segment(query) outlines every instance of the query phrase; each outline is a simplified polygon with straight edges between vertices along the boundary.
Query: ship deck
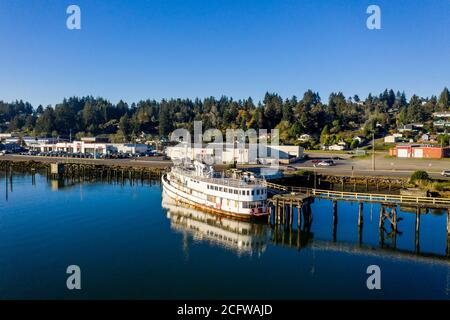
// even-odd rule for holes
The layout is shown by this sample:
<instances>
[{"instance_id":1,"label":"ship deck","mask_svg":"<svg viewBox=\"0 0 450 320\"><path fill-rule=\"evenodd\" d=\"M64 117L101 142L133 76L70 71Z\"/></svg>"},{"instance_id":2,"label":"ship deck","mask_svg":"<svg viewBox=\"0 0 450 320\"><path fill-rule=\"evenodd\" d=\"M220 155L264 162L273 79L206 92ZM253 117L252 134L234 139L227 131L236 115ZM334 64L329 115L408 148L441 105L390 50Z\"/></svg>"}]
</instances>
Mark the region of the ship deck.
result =
<instances>
[{"instance_id":1,"label":"ship deck","mask_svg":"<svg viewBox=\"0 0 450 320\"><path fill-rule=\"evenodd\" d=\"M262 180L253 180L245 181L240 179L221 177L223 178L216 178L200 177L192 173L188 170L184 169L177 169L173 168L174 172L184 175L196 180L201 181L212 184L230 187L241 188L250 188L259 186L262 188L266 188L266 187Z\"/></svg>"}]
</instances>

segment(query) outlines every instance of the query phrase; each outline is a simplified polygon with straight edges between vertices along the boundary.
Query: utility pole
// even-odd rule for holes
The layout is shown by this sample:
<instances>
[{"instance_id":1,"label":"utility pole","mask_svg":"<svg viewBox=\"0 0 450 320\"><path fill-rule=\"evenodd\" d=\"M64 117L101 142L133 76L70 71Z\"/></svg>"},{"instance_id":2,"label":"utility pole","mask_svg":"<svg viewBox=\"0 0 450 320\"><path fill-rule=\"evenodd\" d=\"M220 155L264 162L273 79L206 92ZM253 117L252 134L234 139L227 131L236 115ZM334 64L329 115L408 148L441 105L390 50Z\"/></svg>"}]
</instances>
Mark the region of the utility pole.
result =
<instances>
[{"instance_id":1,"label":"utility pole","mask_svg":"<svg viewBox=\"0 0 450 320\"><path fill-rule=\"evenodd\" d=\"M372 170L375 171L375 144L374 131L372 134Z\"/></svg>"},{"instance_id":2,"label":"utility pole","mask_svg":"<svg viewBox=\"0 0 450 320\"><path fill-rule=\"evenodd\" d=\"M316 168L314 165L314 189L317 189L316 183L317 179L316 174Z\"/></svg>"}]
</instances>

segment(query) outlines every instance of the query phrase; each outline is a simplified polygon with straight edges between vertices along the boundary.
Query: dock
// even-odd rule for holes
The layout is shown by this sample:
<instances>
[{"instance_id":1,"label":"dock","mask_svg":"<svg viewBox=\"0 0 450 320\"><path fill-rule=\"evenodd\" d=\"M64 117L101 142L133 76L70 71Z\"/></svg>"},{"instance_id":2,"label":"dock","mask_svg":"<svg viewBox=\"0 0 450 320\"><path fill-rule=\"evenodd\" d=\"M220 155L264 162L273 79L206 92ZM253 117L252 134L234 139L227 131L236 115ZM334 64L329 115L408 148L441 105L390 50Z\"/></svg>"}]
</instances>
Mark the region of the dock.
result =
<instances>
[{"instance_id":1,"label":"dock","mask_svg":"<svg viewBox=\"0 0 450 320\"><path fill-rule=\"evenodd\" d=\"M387 241L395 249L397 240L398 228L398 223L403 219L398 217L397 210L399 206L410 208L415 217L415 250L418 254L420 250L419 238L420 226L420 216L427 213L428 209L443 209L447 211L446 231L447 235L446 252L446 256L450 258L450 199L444 198L368 193L350 192L327 190L289 186L285 186L268 182L263 182L273 195L268 201L270 213L268 222L274 225L284 225L291 229L295 220L297 220L297 228L299 231L302 227L302 213L303 215L303 222L306 228L310 228L312 221L311 203L316 199L326 199L332 201L333 228L333 241L336 241L337 230L338 226L338 201L358 202L359 206L358 215L358 230L360 244L362 241L363 227L364 223L363 210L364 203L376 203L380 204L379 220L380 240L380 246L383 247Z\"/></svg>"}]
</instances>

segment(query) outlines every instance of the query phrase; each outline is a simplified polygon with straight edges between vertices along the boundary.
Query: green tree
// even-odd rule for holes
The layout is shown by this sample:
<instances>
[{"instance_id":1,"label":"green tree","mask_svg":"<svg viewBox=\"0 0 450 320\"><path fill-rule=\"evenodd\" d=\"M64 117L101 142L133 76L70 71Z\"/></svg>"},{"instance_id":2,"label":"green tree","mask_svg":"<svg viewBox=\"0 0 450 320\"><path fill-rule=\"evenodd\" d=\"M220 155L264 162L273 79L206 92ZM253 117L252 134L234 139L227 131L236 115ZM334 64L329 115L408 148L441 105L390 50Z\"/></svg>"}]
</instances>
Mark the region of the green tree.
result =
<instances>
[{"instance_id":1,"label":"green tree","mask_svg":"<svg viewBox=\"0 0 450 320\"><path fill-rule=\"evenodd\" d=\"M55 125L55 116L53 108L52 109L49 105L44 111L38 118L36 122L35 130L37 134L45 135L49 135L54 131Z\"/></svg>"},{"instance_id":2,"label":"green tree","mask_svg":"<svg viewBox=\"0 0 450 320\"><path fill-rule=\"evenodd\" d=\"M448 109L450 106L450 95L449 91L447 87L445 87L441 93L439 97L438 105L440 110L440 111L444 111Z\"/></svg>"},{"instance_id":3,"label":"green tree","mask_svg":"<svg viewBox=\"0 0 450 320\"><path fill-rule=\"evenodd\" d=\"M119 125L119 129L121 133L125 138L129 135L131 130L129 129L131 128L130 124L130 120L128 115L126 114L120 118Z\"/></svg>"}]
</instances>

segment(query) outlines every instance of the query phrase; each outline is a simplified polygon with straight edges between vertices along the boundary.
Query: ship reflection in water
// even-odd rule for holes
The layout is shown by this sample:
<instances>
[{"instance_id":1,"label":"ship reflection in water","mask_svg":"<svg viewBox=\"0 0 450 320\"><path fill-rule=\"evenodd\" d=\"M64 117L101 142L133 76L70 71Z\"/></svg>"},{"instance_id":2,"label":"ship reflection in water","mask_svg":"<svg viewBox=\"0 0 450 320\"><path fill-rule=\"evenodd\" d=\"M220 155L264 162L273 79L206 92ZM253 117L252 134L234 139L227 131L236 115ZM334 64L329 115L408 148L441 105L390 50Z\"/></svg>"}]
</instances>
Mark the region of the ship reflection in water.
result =
<instances>
[{"instance_id":1,"label":"ship reflection in water","mask_svg":"<svg viewBox=\"0 0 450 320\"><path fill-rule=\"evenodd\" d=\"M254 223L246 221L237 220L223 216L211 214L194 209L185 205L177 205L175 201L164 192L162 194L162 208L166 210L167 216L170 220L172 230L179 232L185 235L190 234L195 241L204 241L211 245L221 247L233 251L239 255L255 255L260 256L265 250L267 245L271 238L271 229L267 224L261 223Z\"/></svg>"}]
</instances>

